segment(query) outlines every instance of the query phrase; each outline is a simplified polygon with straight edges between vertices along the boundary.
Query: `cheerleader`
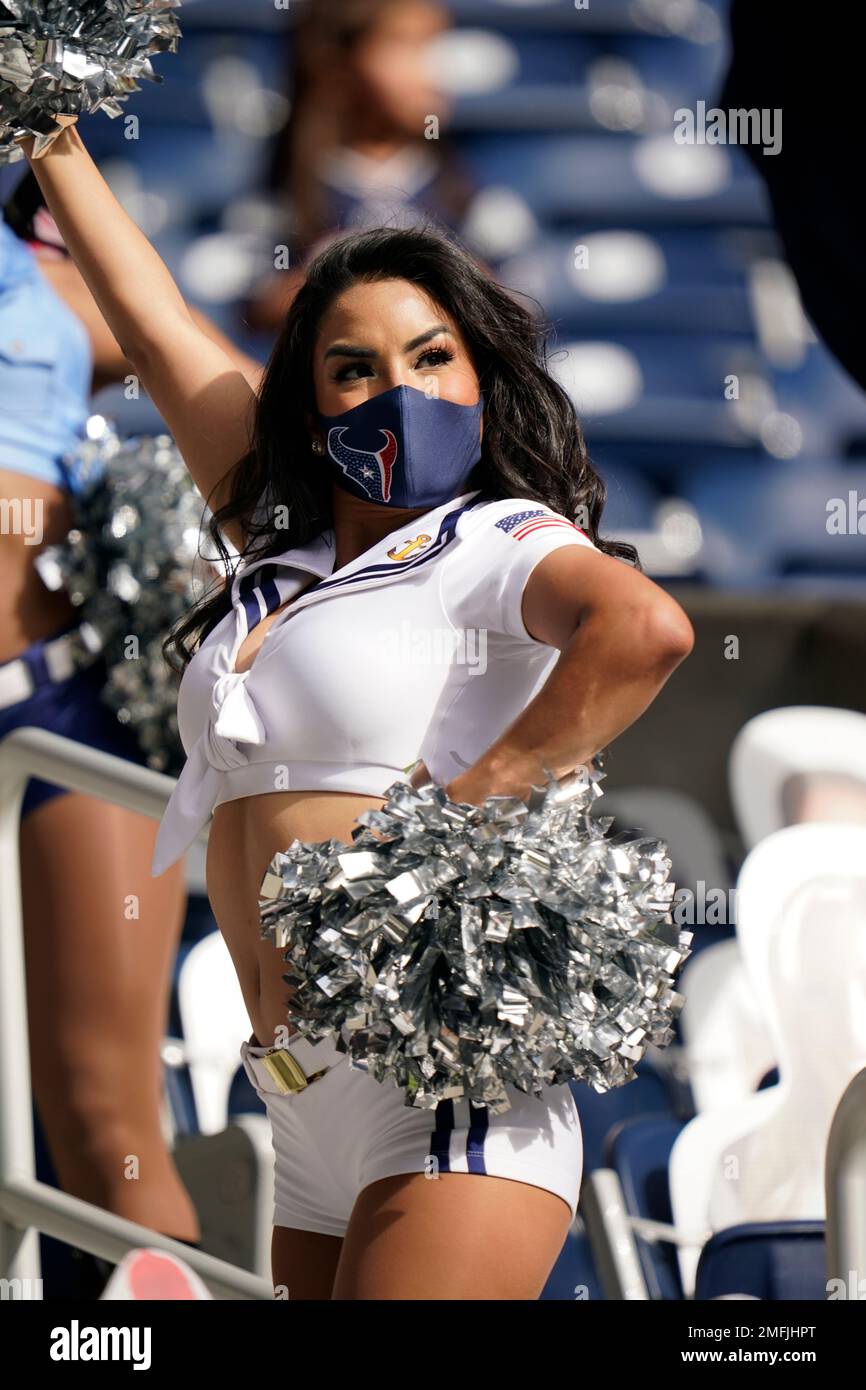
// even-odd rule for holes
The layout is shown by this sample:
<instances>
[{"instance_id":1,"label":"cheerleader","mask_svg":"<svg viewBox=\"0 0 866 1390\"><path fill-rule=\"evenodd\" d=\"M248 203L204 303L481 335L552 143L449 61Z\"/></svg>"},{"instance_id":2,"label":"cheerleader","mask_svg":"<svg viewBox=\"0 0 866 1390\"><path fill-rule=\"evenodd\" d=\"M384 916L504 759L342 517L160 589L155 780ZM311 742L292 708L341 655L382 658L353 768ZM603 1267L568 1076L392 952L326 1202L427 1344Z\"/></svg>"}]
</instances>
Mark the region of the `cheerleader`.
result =
<instances>
[{"instance_id":1,"label":"cheerleader","mask_svg":"<svg viewBox=\"0 0 866 1390\"><path fill-rule=\"evenodd\" d=\"M198 1244L198 1216L165 1143L161 1120L162 1070L160 1058L172 968L187 901L182 864L157 882L149 874L155 831L151 819L37 778L29 779L22 800L20 838L31 1074L39 1117L58 1180L64 1191L192 1244ZM63 244L34 176L28 172L6 202L0 222L0 492L10 517L22 517L0 537L0 738L25 725L39 727L142 765L146 760L133 731L121 725L102 697L107 666L78 639L80 614L63 591L51 592L41 580L35 561L44 547L63 541L72 523L77 477L63 460L83 434L91 394L133 372ZM81 1296L97 1296L112 1266L84 1252L75 1252L75 1290ZM192 309L198 325L254 379L261 365L239 352L204 315ZM139 917L131 924L122 912L128 894L137 896ZM139 1156L140 1176L134 1183L125 1178L130 1152Z\"/></svg>"},{"instance_id":2,"label":"cheerleader","mask_svg":"<svg viewBox=\"0 0 866 1390\"><path fill-rule=\"evenodd\" d=\"M308 0L292 29L285 89L289 97L287 119L275 137L264 177L266 191L284 225L278 227L277 240L286 247L290 267L268 273L253 289L244 316L254 329L275 330L281 326L292 295L304 278L305 265L340 228L354 230L382 225L405 225L434 218L467 241L479 225L484 202L448 136L449 99L433 78L428 53L451 25L446 9L433 0ZM438 113L437 139L429 138L430 112Z\"/></svg>"},{"instance_id":3,"label":"cheerleader","mask_svg":"<svg viewBox=\"0 0 866 1390\"><path fill-rule=\"evenodd\" d=\"M420 759L453 799L479 804L489 794L527 795L547 767L559 776L587 761L639 717L692 646L692 627L677 604L629 563L635 553L598 536L603 487L589 464L571 402L547 371L536 328L526 311L447 237L418 228L370 230L333 243L313 262L275 343L258 392L194 323L163 261L115 199L71 123L33 167L68 246L104 315L168 424L202 494L213 498L215 540L223 531L242 556L228 583L206 597L173 634L170 648L185 669L177 710L187 760L161 824L152 867L157 876L169 870L212 816L208 853L208 895L238 975L253 1031L241 1055L273 1123L276 1190L272 1267L275 1287L292 1299L535 1299L544 1286L576 1211L583 1165L580 1126L569 1086L548 1086L541 1097L513 1090L504 1114L455 1099L428 1111L406 1105L399 1089L379 1083L328 1039L313 1044L288 1028L283 957L260 934L258 895L267 864L292 841L350 840L357 818ZM441 631L477 637L482 659L436 659L434 637Z\"/></svg>"}]
</instances>

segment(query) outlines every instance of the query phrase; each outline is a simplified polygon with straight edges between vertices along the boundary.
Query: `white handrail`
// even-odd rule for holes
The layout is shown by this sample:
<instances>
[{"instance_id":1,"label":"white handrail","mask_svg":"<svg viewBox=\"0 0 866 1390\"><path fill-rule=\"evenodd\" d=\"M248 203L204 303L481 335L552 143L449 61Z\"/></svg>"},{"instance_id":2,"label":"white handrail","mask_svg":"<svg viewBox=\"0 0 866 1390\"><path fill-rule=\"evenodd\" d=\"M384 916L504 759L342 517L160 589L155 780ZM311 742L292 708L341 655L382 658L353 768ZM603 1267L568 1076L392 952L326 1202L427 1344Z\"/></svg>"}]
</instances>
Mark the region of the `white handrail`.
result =
<instances>
[{"instance_id":1,"label":"white handrail","mask_svg":"<svg viewBox=\"0 0 866 1390\"><path fill-rule=\"evenodd\" d=\"M159 820L176 782L172 778L44 730L26 726L0 739L0 1273L13 1297L40 1287L39 1232L71 1243L95 1255L117 1263L129 1249L147 1246L175 1254L199 1274L216 1299L274 1299L272 1286L262 1278L36 1180L35 1171L19 844L20 812L26 782L33 775L68 789L90 795Z\"/></svg>"},{"instance_id":2,"label":"white handrail","mask_svg":"<svg viewBox=\"0 0 866 1390\"><path fill-rule=\"evenodd\" d=\"M836 1108L828 1140L825 1173L827 1236L827 1279L846 1289L847 1298L866 1301L866 1067L851 1079Z\"/></svg>"}]
</instances>

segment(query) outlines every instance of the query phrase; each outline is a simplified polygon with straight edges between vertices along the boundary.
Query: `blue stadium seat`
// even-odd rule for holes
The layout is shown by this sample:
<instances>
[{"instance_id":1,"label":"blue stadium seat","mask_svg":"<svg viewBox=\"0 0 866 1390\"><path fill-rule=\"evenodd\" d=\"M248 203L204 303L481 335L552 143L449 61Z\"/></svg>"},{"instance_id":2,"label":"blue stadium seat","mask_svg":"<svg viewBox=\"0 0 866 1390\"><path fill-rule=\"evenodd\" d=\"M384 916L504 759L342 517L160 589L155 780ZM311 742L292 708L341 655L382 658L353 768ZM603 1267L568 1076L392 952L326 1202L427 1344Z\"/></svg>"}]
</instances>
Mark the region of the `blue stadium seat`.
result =
<instances>
[{"instance_id":1,"label":"blue stadium seat","mask_svg":"<svg viewBox=\"0 0 866 1390\"><path fill-rule=\"evenodd\" d=\"M450 0L449 9L459 23L487 24L498 27L524 28L557 33L571 31L579 26L588 32L631 32L638 28L634 6L630 0L607 0L604 7L590 7L584 11L576 12L573 0L548 0L542 4L514 4L512 0ZM596 8L605 10L603 15L596 14Z\"/></svg>"},{"instance_id":2,"label":"blue stadium seat","mask_svg":"<svg viewBox=\"0 0 866 1390\"><path fill-rule=\"evenodd\" d=\"M584 1149L584 1172L588 1173L601 1166L606 1166L606 1145L611 1134L621 1125L650 1117L669 1120L673 1113L672 1097L665 1080L646 1057L636 1067L635 1079L621 1086L600 1095L584 1082L569 1082L580 1118Z\"/></svg>"},{"instance_id":3,"label":"blue stadium seat","mask_svg":"<svg viewBox=\"0 0 866 1390\"><path fill-rule=\"evenodd\" d=\"M619 1177L628 1214L668 1224L673 1222L668 1183L668 1167L671 1150L686 1121L672 1118L640 1118L620 1125L609 1135L605 1148L605 1166L613 1169ZM637 1233L635 1239L642 1270L651 1299L680 1300L683 1296L675 1245L669 1242L649 1242Z\"/></svg>"},{"instance_id":4,"label":"blue stadium seat","mask_svg":"<svg viewBox=\"0 0 866 1390\"><path fill-rule=\"evenodd\" d=\"M605 1297L595 1266L589 1241L584 1231L578 1228L569 1232L562 1250L540 1297L541 1301L598 1301Z\"/></svg>"},{"instance_id":5,"label":"blue stadium seat","mask_svg":"<svg viewBox=\"0 0 866 1390\"><path fill-rule=\"evenodd\" d=\"M592 455L593 465L600 474L607 488L607 498L602 517L601 532L603 536L617 537L623 531L644 529L651 526L653 514L661 495L650 479L635 469L614 459L608 461L603 449Z\"/></svg>"},{"instance_id":6,"label":"blue stadium seat","mask_svg":"<svg viewBox=\"0 0 866 1390\"><path fill-rule=\"evenodd\" d=\"M580 413L591 454L615 451L634 466L666 479L680 469L693 469L705 453L753 452L756 447L755 430L746 426L742 416L724 396L726 377L761 367L756 346L749 335L643 334L611 332L587 341L558 335L550 366L571 395Z\"/></svg>"},{"instance_id":7,"label":"blue stadium seat","mask_svg":"<svg viewBox=\"0 0 866 1390\"><path fill-rule=\"evenodd\" d=\"M235 132L214 132L209 127L179 123L152 128L146 139L125 140L120 122L94 122L88 128L88 148L95 161L121 160L133 167L147 192L166 201L170 225L193 227L204 218L220 215L234 199L258 191L265 153L265 141Z\"/></svg>"},{"instance_id":8,"label":"blue stadium seat","mask_svg":"<svg viewBox=\"0 0 866 1390\"><path fill-rule=\"evenodd\" d=\"M620 333L677 333L752 335L754 329L743 258L726 229L669 227L588 229L576 224L573 228L543 235L529 248L496 267L500 281L539 300L548 317L556 321L561 335Z\"/></svg>"},{"instance_id":9,"label":"blue stadium seat","mask_svg":"<svg viewBox=\"0 0 866 1390\"><path fill-rule=\"evenodd\" d=\"M487 65L489 87L477 92L458 93L451 124L458 131L487 128L501 130L574 130L625 129L635 131L670 130L676 108L698 96L714 92L721 80L717 48L644 36L587 35L581 28L579 18L572 29L543 34L510 27L505 16L485 33L467 36L470 76L474 65L483 70L485 43L489 44L491 59ZM493 62L501 65L501 83L492 82ZM460 57L460 32L450 41Z\"/></svg>"},{"instance_id":10,"label":"blue stadium seat","mask_svg":"<svg viewBox=\"0 0 866 1390\"><path fill-rule=\"evenodd\" d=\"M703 528L705 544L702 562L712 582L732 587L745 587L794 574L837 576L866 575L866 465L845 465L818 459L775 460L754 457L730 460L725 465L682 474L678 481L680 493L696 507ZM863 504L861 517L857 515L858 498ZM829 526L836 525L843 531L837 535Z\"/></svg>"},{"instance_id":11,"label":"blue stadium seat","mask_svg":"<svg viewBox=\"0 0 866 1390\"><path fill-rule=\"evenodd\" d=\"M662 37L644 34L604 36L599 42L605 53L628 62L638 71L646 87L663 96L669 109L692 103L699 97L712 104L720 88L725 69L725 54L723 45L692 42L682 38Z\"/></svg>"},{"instance_id":12,"label":"blue stadium seat","mask_svg":"<svg viewBox=\"0 0 866 1390\"><path fill-rule=\"evenodd\" d=\"M664 10L657 5L650 7L631 0L605 0L603 5L591 5L577 12L573 0L547 0L543 3L516 3L512 0L451 0L448 7L459 23L486 24L554 33L569 32L579 27L582 32L607 36L634 34L644 36L649 32L675 39L682 30L682 6L675 6L671 22L666 24ZM705 0L703 9L713 12L724 11L728 0ZM704 28L703 33L710 39L717 30L708 32ZM225 5L229 0L216 0L217 4Z\"/></svg>"},{"instance_id":13,"label":"blue stadium seat","mask_svg":"<svg viewBox=\"0 0 866 1390\"><path fill-rule=\"evenodd\" d=\"M715 1299L730 1294L745 1294L766 1301L827 1300L827 1286L825 1224L817 1220L765 1223L748 1223L716 1232L703 1248L697 1272L694 1299L699 1300Z\"/></svg>"},{"instance_id":14,"label":"blue stadium seat","mask_svg":"<svg viewBox=\"0 0 866 1390\"><path fill-rule=\"evenodd\" d=\"M777 367L769 375L777 396L778 409L790 413L798 420L803 436L802 450L809 454L866 455L866 394L841 366L822 342L818 341L810 346L802 363L792 370L784 371Z\"/></svg>"},{"instance_id":15,"label":"blue stadium seat","mask_svg":"<svg viewBox=\"0 0 866 1390\"><path fill-rule=\"evenodd\" d=\"M273 0L243 0L243 4L238 4L236 0L184 0L179 16L180 26L185 36L199 29L210 29L222 31L261 33L285 32L294 26L295 6L278 8Z\"/></svg>"},{"instance_id":16,"label":"blue stadium seat","mask_svg":"<svg viewBox=\"0 0 866 1390\"><path fill-rule=\"evenodd\" d=\"M630 223L649 224L719 225L734 222L761 226L768 219L765 195L740 150L717 146L676 146L671 132L647 140L631 135L504 134L495 132L464 137L460 143L464 155L479 184L504 184L517 189L542 221L579 221L605 226Z\"/></svg>"},{"instance_id":17,"label":"blue stadium seat","mask_svg":"<svg viewBox=\"0 0 866 1390\"><path fill-rule=\"evenodd\" d=\"M184 33L176 53L154 56L153 65L155 73L164 80L158 84L142 78L139 92L134 94L122 116L112 123L122 127L128 114L138 117L151 138L155 129L167 125L195 125L211 127L212 117L205 90L205 82L214 64L229 59L235 65L246 63L257 76L257 81L278 92L283 92L287 67L284 48L274 42L273 37L262 34L201 33L193 31ZM96 123L89 123L89 133Z\"/></svg>"}]
</instances>

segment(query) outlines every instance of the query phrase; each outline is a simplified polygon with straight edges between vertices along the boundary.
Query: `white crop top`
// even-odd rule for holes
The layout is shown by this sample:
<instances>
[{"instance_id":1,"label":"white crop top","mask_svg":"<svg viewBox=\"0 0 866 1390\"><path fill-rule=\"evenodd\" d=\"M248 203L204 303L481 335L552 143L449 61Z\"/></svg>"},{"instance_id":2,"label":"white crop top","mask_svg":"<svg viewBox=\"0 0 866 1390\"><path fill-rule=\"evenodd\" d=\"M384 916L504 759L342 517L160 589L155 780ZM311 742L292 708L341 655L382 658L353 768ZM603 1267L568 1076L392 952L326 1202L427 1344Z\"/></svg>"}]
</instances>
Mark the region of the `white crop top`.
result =
<instances>
[{"instance_id":1,"label":"white crop top","mask_svg":"<svg viewBox=\"0 0 866 1390\"><path fill-rule=\"evenodd\" d=\"M334 529L277 557L242 561L232 580L232 608L203 641L184 672L178 696L178 723L187 759L160 824L152 865L152 876L159 876L190 848L217 805L241 797L290 790L333 790L382 796L394 780L407 781L414 763L422 757L434 781L443 786L482 755L524 709L551 672L560 652L530 637L522 621L522 596L530 573L544 556L563 545L593 545L569 519L528 498L484 500L476 488L399 527L336 572ZM305 591L271 624L248 672L233 672L242 640L261 618L301 590Z\"/></svg>"}]
</instances>

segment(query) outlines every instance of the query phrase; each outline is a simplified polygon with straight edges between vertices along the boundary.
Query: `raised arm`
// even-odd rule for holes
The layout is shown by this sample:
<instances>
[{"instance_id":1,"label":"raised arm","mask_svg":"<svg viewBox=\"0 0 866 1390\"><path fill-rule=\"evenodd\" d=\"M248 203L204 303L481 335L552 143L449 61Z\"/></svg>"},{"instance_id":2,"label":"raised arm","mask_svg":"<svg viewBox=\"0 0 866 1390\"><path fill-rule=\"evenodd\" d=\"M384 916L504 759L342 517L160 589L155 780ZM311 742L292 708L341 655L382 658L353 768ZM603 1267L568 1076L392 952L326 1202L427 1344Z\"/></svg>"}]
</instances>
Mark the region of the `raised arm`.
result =
<instances>
[{"instance_id":1,"label":"raised arm","mask_svg":"<svg viewBox=\"0 0 866 1390\"><path fill-rule=\"evenodd\" d=\"M70 124L41 157L30 163L66 245L114 337L169 428L197 486L214 509L228 499L228 474L249 448L255 398L254 386L230 355L197 324L161 256L115 197L84 145L76 125ZM244 542L236 526L226 531L236 545ZM29 158L32 152L33 136L19 141Z\"/></svg>"},{"instance_id":2,"label":"raised arm","mask_svg":"<svg viewBox=\"0 0 866 1390\"><path fill-rule=\"evenodd\" d=\"M83 323L90 338L94 361L92 390L96 392L106 386L122 380L135 370L134 364L126 357L113 335L80 272L71 258L49 259L36 252L39 268L54 290ZM194 306L187 306L192 319L210 339L222 348L249 382L254 391L258 389L264 369L261 363L244 352L203 313Z\"/></svg>"}]
</instances>

